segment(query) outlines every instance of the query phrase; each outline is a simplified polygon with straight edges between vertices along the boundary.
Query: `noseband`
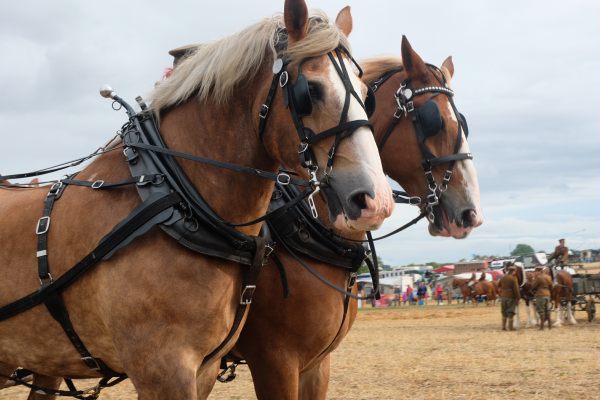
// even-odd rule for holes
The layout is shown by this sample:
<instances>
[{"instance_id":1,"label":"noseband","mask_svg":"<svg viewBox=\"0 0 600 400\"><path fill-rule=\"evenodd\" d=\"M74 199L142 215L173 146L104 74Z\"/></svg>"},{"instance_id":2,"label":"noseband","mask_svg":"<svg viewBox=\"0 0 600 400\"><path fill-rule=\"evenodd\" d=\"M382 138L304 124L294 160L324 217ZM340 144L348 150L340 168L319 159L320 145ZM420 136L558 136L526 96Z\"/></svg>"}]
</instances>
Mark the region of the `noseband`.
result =
<instances>
[{"instance_id":1,"label":"noseband","mask_svg":"<svg viewBox=\"0 0 600 400\"><path fill-rule=\"evenodd\" d=\"M327 54L337 73L340 77L345 88L345 99L338 125L317 134L311 129L304 125L303 117L310 115L314 109L307 78L302 72L302 66L306 59L299 63L295 82L291 83L287 69L288 63L277 57L273 65L273 79L266 100L261 106L259 114L259 136L262 142L270 108L279 86L283 92L285 106L289 109L296 131L300 139L298 151L301 165L307 169L314 191L307 197L314 218L318 217L313 197L320 190L320 186L323 182L327 182L333 168L335 152L341 140L351 135L359 128L365 126L372 127L368 120L358 120L348 121L348 112L352 95L365 110L369 116L375 109L374 96L368 96L364 103L352 85L349 74L344 63L343 56L347 55L360 72L358 77L362 77L362 70L344 47L339 47ZM328 153L328 161L322 182L317 177L318 166L311 146L332 136L336 138Z\"/></svg>"},{"instance_id":2,"label":"noseband","mask_svg":"<svg viewBox=\"0 0 600 400\"><path fill-rule=\"evenodd\" d=\"M440 198L447 189L456 161L473 159L472 153L459 153L462 143L462 132L468 138L468 128L465 117L458 111L453 101L454 92L449 88L441 70L432 64L426 65L434 71L434 75L441 86L430 86L414 89L412 88L410 79L404 80L394 95L397 106L392 121L378 146L381 153L387 140L402 117L410 117L414 127L416 136L422 155L422 165L427 182L429 193L426 199L426 208L428 220L433 224L435 223L435 209L440 206ZM453 154L445 156L437 156L432 153L425 143L427 139L440 133L444 126L438 106L432 99L441 94L446 96L458 121L458 128L457 139L454 146ZM389 72L378 79L370 86L375 91L396 73L403 70L397 69ZM432 172L432 167L447 164L442 182L438 184ZM415 107L414 98L429 93L434 93L421 107ZM435 72L439 73L441 80L438 76Z\"/></svg>"}]
</instances>

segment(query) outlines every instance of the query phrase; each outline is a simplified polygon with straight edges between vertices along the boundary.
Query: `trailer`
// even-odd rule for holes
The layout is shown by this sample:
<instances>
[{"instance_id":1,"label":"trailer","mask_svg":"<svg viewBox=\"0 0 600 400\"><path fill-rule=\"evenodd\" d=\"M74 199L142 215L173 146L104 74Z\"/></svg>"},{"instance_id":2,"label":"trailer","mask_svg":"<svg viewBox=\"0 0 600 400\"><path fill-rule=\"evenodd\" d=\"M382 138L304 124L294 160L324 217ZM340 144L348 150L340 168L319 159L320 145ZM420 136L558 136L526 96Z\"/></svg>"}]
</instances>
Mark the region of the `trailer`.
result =
<instances>
[{"instance_id":1,"label":"trailer","mask_svg":"<svg viewBox=\"0 0 600 400\"><path fill-rule=\"evenodd\" d=\"M572 302L574 309L578 309L586 312L588 321L590 322L595 318L596 310L595 304L600 302L600 273L590 274L582 273L572 274L573 284L573 298Z\"/></svg>"}]
</instances>

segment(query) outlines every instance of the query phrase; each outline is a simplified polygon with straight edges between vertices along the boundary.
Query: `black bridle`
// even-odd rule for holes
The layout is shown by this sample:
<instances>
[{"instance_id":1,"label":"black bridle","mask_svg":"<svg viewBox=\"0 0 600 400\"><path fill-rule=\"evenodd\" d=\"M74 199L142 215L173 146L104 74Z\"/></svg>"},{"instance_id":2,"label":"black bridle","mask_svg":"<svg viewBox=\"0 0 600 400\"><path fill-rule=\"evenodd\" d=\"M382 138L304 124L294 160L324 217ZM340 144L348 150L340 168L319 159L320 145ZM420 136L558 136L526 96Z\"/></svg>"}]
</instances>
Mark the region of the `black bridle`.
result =
<instances>
[{"instance_id":1,"label":"black bridle","mask_svg":"<svg viewBox=\"0 0 600 400\"><path fill-rule=\"evenodd\" d=\"M440 198L447 189L456 161L474 158L471 153L460 153L463 131L468 137L468 128L465 117L458 112L453 100L454 93L448 86L443 73L439 68L431 64L427 64L433 73L440 86L429 86L413 89L409 78L404 80L394 95L397 106L391 122L378 145L381 153L385 144L402 117L410 117L414 127L416 136L422 155L422 166L428 186L429 193L426 198L425 208L427 213L427 217L431 224L435 223L435 210L440 207ZM431 99L441 94L447 97L458 122L458 129L457 136L452 155L436 156L429 149L426 144L426 140L440 132L443 127L443 123L436 104ZM389 78L403 69L396 69L387 73L375 81L371 86L374 91L383 85ZM441 165L447 165L442 181L438 183L434 177L432 169ZM434 93L421 107L415 107L414 98L429 93Z\"/></svg>"},{"instance_id":2,"label":"black bridle","mask_svg":"<svg viewBox=\"0 0 600 400\"><path fill-rule=\"evenodd\" d=\"M271 106L279 86L283 92L285 106L289 109L295 128L300 140L298 151L302 167L306 168L310 177L310 182L314 190L307 198L314 218L318 217L313 197L320 190L320 186L323 182L327 183L329 177L332 172L336 148L343 139L350 136L358 129L365 126L372 127L367 119L348 121L348 113L350 105L351 97L355 98L368 115L374 111L374 103L373 96L368 96L364 103L356 92L351 82L349 74L343 59L344 55L348 57L359 70L359 77L362 77L362 70L346 49L339 47L327 54L337 73L343 82L345 90L344 104L338 125L332 128L317 133L304 125L303 118L311 114L313 107L308 81L302 72L303 61L298 64L296 81L291 83L287 69L288 63L277 57L273 65L273 79L266 100L261 106L259 114L259 137L262 142ZM331 137L336 137L328 153L327 165L323 175L323 181L317 178L318 167L312 145Z\"/></svg>"}]
</instances>

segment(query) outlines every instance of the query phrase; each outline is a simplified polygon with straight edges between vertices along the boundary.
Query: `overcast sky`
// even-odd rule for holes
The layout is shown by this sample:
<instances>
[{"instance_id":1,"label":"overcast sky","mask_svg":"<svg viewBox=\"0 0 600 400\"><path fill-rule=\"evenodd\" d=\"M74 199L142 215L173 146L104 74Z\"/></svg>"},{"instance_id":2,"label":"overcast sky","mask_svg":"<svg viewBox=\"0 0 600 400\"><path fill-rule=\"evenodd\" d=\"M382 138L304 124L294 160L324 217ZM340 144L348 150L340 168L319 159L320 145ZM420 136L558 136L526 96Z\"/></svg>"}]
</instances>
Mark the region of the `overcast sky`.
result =
<instances>
[{"instance_id":1,"label":"overcast sky","mask_svg":"<svg viewBox=\"0 0 600 400\"><path fill-rule=\"evenodd\" d=\"M377 251L389 265L431 261L455 261L476 254L507 254L519 243L531 244L536 250L551 250L559 237L567 237L567 245L574 249L600 248L600 1L567 1L365 1L313 0L308 7L324 9L332 19L343 6L351 4L355 27L350 39L357 59L386 54L399 54L401 35L405 34L426 61L439 65L450 54L455 64L454 86L458 108L468 117L470 132L469 139L480 181L484 224L464 240L429 237L424 221L404 233L381 243ZM87 154L107 141L124 121L124 114L111 111L109 102L97 95L99 86L107 82L131 103L138 94L146 95L171 61L167 50L184 44L213 40L236 31L283 9L283 0L239 1L41 1L0 2L0 171L7 174L39 168ZM380 232L386 232L417 215L415 208L399 207Z\"/></svg>"}]
</instances>

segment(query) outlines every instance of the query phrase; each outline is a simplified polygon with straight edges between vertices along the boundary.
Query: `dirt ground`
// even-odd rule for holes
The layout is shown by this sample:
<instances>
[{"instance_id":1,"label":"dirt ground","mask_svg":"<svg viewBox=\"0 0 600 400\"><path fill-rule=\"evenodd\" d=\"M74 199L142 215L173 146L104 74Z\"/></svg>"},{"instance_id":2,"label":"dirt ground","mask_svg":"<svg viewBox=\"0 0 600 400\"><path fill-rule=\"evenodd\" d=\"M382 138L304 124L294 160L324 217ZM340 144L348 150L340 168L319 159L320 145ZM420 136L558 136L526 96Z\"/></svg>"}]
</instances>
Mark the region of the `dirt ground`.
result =
<instances>
[{"instance_id":1,"label":"dirt ground","mask_svg":"<svg viewBox=\"0 0 600 400\"><path fill-rule=\"evenodd\" d=\"M399 399L410 397L421 399L551 399L600 399L600 321L586 322L584 312L577 312L578 325L541 331L530 327L516 332L499 331L500 319L499 307L443 305L430 305L421 307L413 306L394 308L361 310L353 329L339 348L333 354L329 399ZM250 375L246 366L241 366L235 381L227 384L216 383L210 399L255 399ZM112 400L124 400L135 399L135 391L128 381L118 386L104 390L99 399ZM0 400L26 399L26 390L19 388L9 388L0 391ZM520 319L524 323L524 312Z\"/></svg>"}]
</instances>

